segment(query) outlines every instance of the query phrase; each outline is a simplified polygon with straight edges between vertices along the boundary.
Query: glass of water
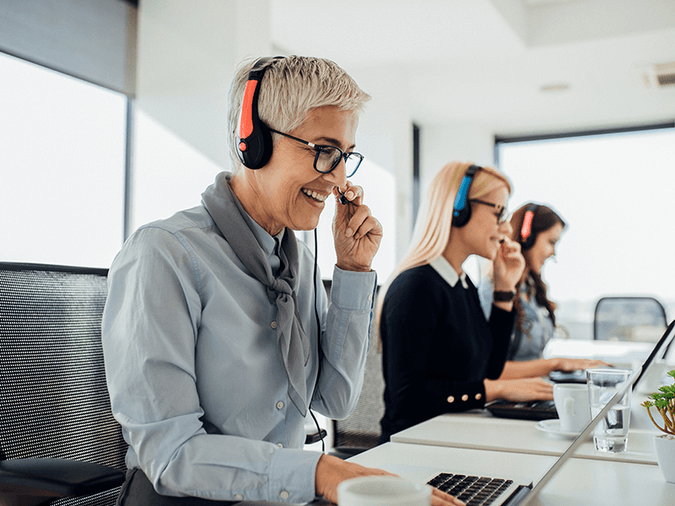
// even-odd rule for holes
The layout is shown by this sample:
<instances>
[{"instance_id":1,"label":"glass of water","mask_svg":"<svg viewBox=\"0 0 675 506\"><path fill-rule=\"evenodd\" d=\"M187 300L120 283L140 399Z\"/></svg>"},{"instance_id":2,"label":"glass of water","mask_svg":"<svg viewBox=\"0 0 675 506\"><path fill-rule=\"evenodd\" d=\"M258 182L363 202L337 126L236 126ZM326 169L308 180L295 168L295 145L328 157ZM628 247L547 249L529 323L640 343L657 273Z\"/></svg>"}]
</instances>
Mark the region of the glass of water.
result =
<instances>
[{"instance_id":1,"label":"glass of water","mask_svg":"<svg viewBox=\"0 0 675 506\"><path fill-rule=\"evenodd\" d=\"M622 398L612 407L601 421L594 428L593 437L596 450L613 453L627 451L627 438L630 422L631 388L628 388ZM611 369L588 369L586 373L590 407L592 417L599 413L606 404L628 379L631 374L631 370Z\"/></svg>"}]
</instances>

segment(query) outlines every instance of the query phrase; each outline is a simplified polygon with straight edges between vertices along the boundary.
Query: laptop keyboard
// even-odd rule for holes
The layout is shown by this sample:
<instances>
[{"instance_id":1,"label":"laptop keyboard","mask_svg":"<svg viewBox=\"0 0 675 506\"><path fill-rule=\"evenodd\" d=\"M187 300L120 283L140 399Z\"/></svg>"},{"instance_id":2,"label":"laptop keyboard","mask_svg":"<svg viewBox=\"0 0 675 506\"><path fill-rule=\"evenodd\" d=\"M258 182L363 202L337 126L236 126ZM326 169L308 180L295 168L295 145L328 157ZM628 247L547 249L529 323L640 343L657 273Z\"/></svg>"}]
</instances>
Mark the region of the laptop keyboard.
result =
<instances>
[{"instance_id":1,"label":"laptop keyboard","mask_svg":"<svg viewBox=\"0 0 675 506\"><path fill-rule=\"evenodd\" d=\"M448 473L440 473L429 481L428 484L461 500L468 506L488 505L495 501L513 482L511 480L454 474Z\"/></svg>"},{"instance_id":2,"label":"laptop keyboard","mask_svg":"<svg viewBox=\"0 0 675 506\"><path fill-rule=\"evenodd\" d=\"M486 407L495 416L509 418L532 420L536 421L548 419L556 419L558 416L555 407L554 401L550 400L543 401L513 402L502 400L497 400Z\"/></svg>"}]
</instances>

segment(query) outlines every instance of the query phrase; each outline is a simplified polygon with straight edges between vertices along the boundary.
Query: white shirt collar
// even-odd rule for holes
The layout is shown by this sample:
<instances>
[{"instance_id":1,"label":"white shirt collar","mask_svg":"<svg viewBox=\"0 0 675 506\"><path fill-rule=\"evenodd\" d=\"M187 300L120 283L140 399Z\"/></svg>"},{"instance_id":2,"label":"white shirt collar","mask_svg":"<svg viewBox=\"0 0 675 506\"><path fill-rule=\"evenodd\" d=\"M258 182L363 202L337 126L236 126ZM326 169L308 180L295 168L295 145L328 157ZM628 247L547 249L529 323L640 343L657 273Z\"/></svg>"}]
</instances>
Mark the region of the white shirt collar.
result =
<instances>
[{"instance_id":1,"label":"white shirt collar","mask_svg":"<svg viewBox=\"0 0 675 506\"><path fill-rule=\"evenodd\" d=\"M463 271L460 276L442 255L430 262L430 264L453 289L460 280L463 288L467 289L468 285L466 281L466 275Z\"/></svg>"}]
</instances>

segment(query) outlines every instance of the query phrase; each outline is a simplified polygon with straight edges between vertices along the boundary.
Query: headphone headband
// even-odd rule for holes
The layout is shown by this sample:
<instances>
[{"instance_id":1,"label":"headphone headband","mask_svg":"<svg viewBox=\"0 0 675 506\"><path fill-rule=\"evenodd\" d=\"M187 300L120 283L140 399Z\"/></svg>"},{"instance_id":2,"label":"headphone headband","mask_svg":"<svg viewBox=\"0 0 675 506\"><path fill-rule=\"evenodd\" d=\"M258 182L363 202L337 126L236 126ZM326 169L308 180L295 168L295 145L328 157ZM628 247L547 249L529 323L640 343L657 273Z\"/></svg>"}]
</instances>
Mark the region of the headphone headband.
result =
<instances>
[{"instance_id":1,"label":"headphone headband","mask_svg":"<svg viewBox=\"0 0 675 506\"><path fill-rule=\"evenodd\" d=\"M469 220L471 216L471 208L468 199L469 190L476 172L482 169L482 167L475 165L470 165L466 171L459 188L456 196L453 208L453 212L452 227L463 227Z\"/></svg>"}]
</instances>

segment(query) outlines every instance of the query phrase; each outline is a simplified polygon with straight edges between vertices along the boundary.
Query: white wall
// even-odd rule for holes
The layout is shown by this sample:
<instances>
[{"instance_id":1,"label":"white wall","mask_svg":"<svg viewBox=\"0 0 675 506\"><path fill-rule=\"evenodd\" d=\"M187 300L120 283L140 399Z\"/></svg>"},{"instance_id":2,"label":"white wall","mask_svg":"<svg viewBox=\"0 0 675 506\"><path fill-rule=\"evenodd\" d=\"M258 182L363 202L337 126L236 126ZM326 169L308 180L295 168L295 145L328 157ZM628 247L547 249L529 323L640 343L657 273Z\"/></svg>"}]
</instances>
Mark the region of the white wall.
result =
<instances>
[{"instance_id":1,"label":"white wall","mask_svg":"<svg viewBox=\"0 0 675 506\"><path fill-rule=\"evenodd\" d=\"M423 200L430 183L443 166L452 161L471 162L478 165L494 166L494 134L489 126L481 124L472 124L467 122L455 123L423 126L421 130L421 196Z\"/></svg>"},{"instance_id":2,"label":"white wall","mask_svg":"<svg viewBox=\"0 0 675 506\"><path fill-rule=\"evenodd\" d=\"M372 98L366 107L365 113L362 117L357 134L358 151L395 176L396 190L390 197L395 200L396 226L395 230L385 230L385 234L392 233L396 235L395 244L396 262L400 259L408 246L413 226L412 219L413 186L412 181L412 118L409 106L409 93L407 82L402 71L395 67L388 67L361 69L345 69ZM364 188L367 200L369 192L379 191L380 188Z\"/></svg>"},{"instance_id":3,"label":"white wall","mask_svg":"<svg viewBox=\"0 0 675 506\"><path fill-rule=\"evenodd\" d=\"M196 0L189 2L178 0L143 0L139 5L138 28L137 95L136 93L132 162L134 177L132 184L131 230L150 220L166 217L168 213L199 203L199 196L219 171L229 168L227 145L227 94L237 65L244 57L271 54L268 0ZM176 200L165 198L175 193Z\"/></svg>"}]
</instances>

